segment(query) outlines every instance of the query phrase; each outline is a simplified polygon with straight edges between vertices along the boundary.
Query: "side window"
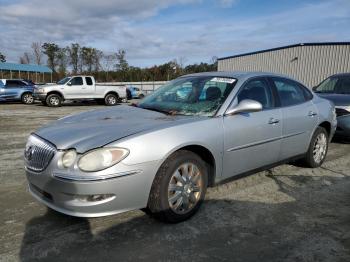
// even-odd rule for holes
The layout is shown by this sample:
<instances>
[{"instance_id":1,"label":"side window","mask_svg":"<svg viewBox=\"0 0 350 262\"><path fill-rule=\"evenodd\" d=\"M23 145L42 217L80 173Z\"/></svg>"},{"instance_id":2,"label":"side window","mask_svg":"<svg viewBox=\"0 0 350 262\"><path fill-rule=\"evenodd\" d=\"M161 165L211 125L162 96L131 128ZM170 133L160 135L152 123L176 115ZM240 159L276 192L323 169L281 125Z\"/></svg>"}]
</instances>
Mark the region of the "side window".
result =
<instances>
[{"instance_id":1,"label":"side window","mask_svg":"<svg viewBox=\"0 0 350 262\"><path fill-rule=\"evenodd\" d=\"M93 85L93 82L91 77L86 77L85 80L86 80L86 84L90 86Z\"/></svg>"},{"instance_id":2,"label":"side window","mask_svg":"<svg viewBox=\"0 0 350 262\"><path fill-rule=\"evenodd\" d=\"M247 82L239 92L237 96L238 100L238 103L245 99L249 99L257 101L261 103L264 109L274 108L274 102L272 92L270 87L268 83L265 79L254 79Z\"/></svg>"},{"instance_id":3,"label":"side window","mask_svg":"<svg viewBox=\"0 0 350 262\"><path fill-rule=\"evenodd\" d=\"M6 85L6 87L10 88L14 88L23 86L24 85L21 81L15 80L7 80Z\"/></svg>"},{"instance_id":4,"label":"side window","mask_svg":"<svg viewBox=\"0 0 350 262\"><path fill-rule=\"evenodd\" d=\"M289 106L299 104L305 102L306 100L303 89L301 88L299 84L293 81L286 79L276 78L272 78L272 82L273 81L275 85L281 102L281 106Z\"/></svg>"},{"instance_id":5,"label":"side window","mask_svg":"<svg viewBox=\"0 0 350 262\"><path fill-rule=\"evenodd\" d=\"M71 85L83 85L83 81L82 77L75 77L70 81Z\"/></svg>"},{"instance_id":6,"label":"side window","mask_svg":"<svg viewBox=\"0 0 350 262\"><path fill-rule=\"evenodd\" d=\"M350 94L350 77L344 77L340 79L338 84L336 85L335 89L335 93L340 94Z\"/></svg>"}]
</instances>

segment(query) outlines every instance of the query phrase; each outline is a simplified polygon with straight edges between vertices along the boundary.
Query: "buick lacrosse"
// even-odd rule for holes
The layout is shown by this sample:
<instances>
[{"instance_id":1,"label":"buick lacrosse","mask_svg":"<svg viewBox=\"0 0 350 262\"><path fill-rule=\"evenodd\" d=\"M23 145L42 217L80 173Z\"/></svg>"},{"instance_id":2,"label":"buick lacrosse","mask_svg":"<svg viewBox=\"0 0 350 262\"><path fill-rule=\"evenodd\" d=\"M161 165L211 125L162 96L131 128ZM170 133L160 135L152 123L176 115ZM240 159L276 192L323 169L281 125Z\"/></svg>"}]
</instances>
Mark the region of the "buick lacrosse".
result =
<instances>
[{"instance_id":1,"label":"buick lacrosse","mask_svg":"<svg viewBox=\"0 0 350 262\"><path fill-rule=\"evenodd\" d=\"M116 214L130 210L140 209L165 222L179 222L187 219L197 211L204 199L207 188L226 181L238 175L253 173L292 160L298 160L312 168L320 166L326 157L329 142L336 128L336 117L334 107L332 103L315 95L299 82L284 76L267 73L231 72L212 72L182 76L170 82L142 100L138 105L109 108L81 113L63 118L38 130L30 135L24 153L26 174L31 194L38 200L54 210L73 216L94 217Z\"/></svg>"}]
</instances>

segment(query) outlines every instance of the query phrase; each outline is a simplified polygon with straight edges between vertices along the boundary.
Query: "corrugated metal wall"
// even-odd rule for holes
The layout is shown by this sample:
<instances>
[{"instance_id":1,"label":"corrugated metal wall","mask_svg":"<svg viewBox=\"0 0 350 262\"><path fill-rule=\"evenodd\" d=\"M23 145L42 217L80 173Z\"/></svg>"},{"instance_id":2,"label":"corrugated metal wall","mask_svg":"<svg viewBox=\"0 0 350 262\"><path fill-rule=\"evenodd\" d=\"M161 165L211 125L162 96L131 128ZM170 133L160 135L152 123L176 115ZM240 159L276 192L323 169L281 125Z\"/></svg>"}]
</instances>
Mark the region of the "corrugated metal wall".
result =
<instances>
[{"instance_id":1,"label":"corrugated metal wall","mask_svg":"<svg viewBox=\"0 0 350 262\"><path fill-rule=\"evenodd\" d=\"M329 76L337 73L350 72L350 45L318 45L313 46L299 46L254 54L224 59L218 61L218 71L259 71L279 73L287 75L302 82L307 86L311 87L316 85L321 81Z\"/></svg>"}]
</instances>

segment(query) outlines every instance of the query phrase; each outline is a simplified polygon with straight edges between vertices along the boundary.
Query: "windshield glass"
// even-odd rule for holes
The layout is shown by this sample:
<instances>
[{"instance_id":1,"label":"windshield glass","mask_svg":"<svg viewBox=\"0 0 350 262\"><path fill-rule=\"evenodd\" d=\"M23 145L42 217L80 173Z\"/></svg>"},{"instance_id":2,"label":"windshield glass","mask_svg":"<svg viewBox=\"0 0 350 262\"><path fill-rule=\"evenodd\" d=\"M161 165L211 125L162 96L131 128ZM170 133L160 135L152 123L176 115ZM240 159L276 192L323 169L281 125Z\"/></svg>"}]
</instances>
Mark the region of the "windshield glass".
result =
<instances>
[{"instance_id":1,"label":"windshield glass","mask_svg":"<svg viewBox=\"0 0 350 262\"><path fill-rule=\"evenodd\" d=\"M57 84L62 85L66 84L71 78L72 77L66 77L57 82Z\"/></svg>"},{"instance_id":2,"label":"windshield glass","mask_svg":"<svg viewBox=\"0 0 350 262\"><path fill-rule=\"evenodd\" d=\"M338 79L334 77L330 77L323 81L320 85L316 87L315 92L320 93L333 93L334 91L335 86L338 80Z\"/></svg>"},{"instance_id":3,"label":"windshield glass","mask_svg":"<svg viewBox=\"0 0 350 262\"><path fill-rule=\"evenodd\" d=\"M156 90L154 93L148 96L141 101L138 106L142 108L158 111L174 115L176 114L185 115L213 116L223 103L234 87L237 79L225 77L201 76L190 76L188 77L182 77L174 80Z\"/></svg>"}]
</instances>

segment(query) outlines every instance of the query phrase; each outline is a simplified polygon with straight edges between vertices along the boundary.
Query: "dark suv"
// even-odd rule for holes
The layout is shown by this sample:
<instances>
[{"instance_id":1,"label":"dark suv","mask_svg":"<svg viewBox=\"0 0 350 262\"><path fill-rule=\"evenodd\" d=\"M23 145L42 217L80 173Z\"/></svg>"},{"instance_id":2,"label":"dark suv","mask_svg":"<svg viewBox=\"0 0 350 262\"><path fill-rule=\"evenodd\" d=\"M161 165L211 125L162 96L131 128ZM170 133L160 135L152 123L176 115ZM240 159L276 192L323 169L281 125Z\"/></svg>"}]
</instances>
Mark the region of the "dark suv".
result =
<instances>
[{"instance_id":1,"label":"dark suv","mask_svg":"<svg viewBox=\"0 0 350 262\"><path fill-rule=\"evenodd\" d=\"M317 86L313 88L313 91L322 97L331 101L335 104L337 116L338 126L336 131L336 135L348 138L350 138L350 73L339 74L333 75L329 77L323 81Z\"/></svg>"}]
</instances>

